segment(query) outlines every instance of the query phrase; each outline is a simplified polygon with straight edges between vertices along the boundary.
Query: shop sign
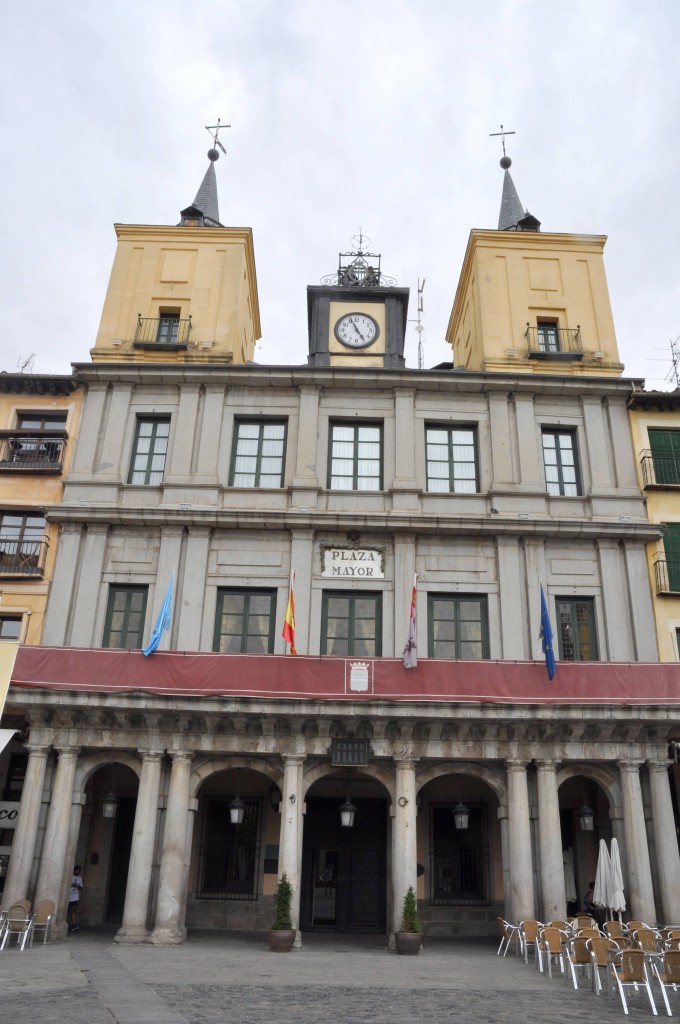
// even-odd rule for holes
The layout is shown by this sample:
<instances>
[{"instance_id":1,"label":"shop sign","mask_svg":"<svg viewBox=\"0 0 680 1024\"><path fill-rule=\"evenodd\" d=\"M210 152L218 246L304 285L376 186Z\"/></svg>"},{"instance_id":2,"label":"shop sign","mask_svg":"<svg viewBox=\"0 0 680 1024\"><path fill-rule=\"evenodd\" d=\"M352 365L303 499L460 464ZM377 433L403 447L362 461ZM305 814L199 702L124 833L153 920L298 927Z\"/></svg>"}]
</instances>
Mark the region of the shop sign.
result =
<instances>
[{"instance_id":1,"label":"shop sign","mask_svg":"<svg viewBox=\"0 0 680 1024\"><path fill-rule=\"evenodd\" d=\"M384 579L384 551L376 548L347 548L324 546L321 550L321 559L322 577L344 579L350 578L367 580Z\"/></svg>"}]
</instances>

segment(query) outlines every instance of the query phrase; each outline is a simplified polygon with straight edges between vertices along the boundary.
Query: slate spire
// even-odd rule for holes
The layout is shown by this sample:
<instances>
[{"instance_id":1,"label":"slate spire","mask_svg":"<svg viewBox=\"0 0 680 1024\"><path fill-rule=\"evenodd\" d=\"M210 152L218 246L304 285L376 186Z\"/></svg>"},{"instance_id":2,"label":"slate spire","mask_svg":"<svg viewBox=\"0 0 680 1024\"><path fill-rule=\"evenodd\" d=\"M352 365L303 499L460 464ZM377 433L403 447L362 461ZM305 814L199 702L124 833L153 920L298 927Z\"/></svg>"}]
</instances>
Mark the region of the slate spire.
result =
<instances>
[{"instance_id":1,"label":"slate spire","mask_svg":"<svg viewBox=\"0 0 680 1024\"><path fill-rule=\"evenodd\" d=\"M531 231L538 231L541 223L527 211L523 207L509 169L512 162L510 158L504 155L500 162L500 166L504 171L504 177L498 226L498 230Z\"/></svg>"},{"instance_id":2,"label":"slate spire","mask_svg":"<svg viewBox=\"0 0 680 1024\"><path fill-rule=\"evenodd\" d=\"M216 149L208 150L209 165L192 205L181 212L181 224L214 227L222 227L219 217L219 212L215 164L220 155Z\"/></svg>"}]
</instances>

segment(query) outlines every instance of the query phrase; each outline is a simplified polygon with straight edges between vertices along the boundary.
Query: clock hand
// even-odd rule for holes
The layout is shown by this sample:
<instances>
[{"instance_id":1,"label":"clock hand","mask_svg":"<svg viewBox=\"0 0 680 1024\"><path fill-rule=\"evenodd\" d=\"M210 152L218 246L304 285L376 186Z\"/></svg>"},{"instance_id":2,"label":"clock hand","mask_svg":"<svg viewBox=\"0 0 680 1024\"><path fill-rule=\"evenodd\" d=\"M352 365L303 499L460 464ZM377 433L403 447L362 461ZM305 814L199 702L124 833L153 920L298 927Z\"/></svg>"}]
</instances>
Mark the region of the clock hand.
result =
<instances>
[{"instance_id":1,"label":"clock hand","mask_svg":"<svg viewBox=\"0 0 680 1024\"><path fill-rule=\"evenodd\" d=\"M364 337L357 327L353 320L352 324L361 341L364 342Z\"/></svg>"}]
</instances>

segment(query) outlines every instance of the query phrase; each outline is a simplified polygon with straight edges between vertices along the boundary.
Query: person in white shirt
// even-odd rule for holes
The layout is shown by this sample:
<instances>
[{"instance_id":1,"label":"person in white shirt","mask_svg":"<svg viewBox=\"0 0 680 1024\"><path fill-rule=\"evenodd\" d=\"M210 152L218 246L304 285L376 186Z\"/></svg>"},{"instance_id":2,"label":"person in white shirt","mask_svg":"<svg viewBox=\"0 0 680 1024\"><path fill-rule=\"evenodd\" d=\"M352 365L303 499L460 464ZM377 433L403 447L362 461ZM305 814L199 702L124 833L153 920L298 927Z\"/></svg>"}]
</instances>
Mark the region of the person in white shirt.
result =
<instances>
[{"instance_id":1,"label":"person in white shirt","mask_svg":"<svg viewBox=\"0 0 680 1024\"><path fill-rule=\"evenodd\" d=\"M83 880L81 874L82 869L80 865L75 865L71 882L67 918L69 932L78 931L78 913L80 894L83 887Z\"/></svg>"}]
</instances>

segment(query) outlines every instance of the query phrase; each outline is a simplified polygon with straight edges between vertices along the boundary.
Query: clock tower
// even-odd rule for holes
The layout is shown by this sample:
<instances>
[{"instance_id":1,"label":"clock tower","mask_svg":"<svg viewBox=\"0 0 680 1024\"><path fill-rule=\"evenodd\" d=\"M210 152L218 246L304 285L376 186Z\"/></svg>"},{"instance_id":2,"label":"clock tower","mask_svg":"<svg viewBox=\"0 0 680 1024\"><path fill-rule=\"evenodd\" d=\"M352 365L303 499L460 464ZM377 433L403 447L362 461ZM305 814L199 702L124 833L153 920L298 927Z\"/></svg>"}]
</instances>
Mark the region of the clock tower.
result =
<instances>
[{"instance_id":1,"label":"clock tower","mask_svg":"<svg viewBox=\"0 0 680 1024\"><path fill-rule=\"evenodd\" d=\"M356 251L340 254L337 273L322 279L321 286L308 286L309 364L315 366L382 368L399 369L404 367L404 346L409 292L409 288L397 288L395 280L381 275L380 256L366 251L370 241L361 235L356 240Z\"/></svg>"}]
</instances>

